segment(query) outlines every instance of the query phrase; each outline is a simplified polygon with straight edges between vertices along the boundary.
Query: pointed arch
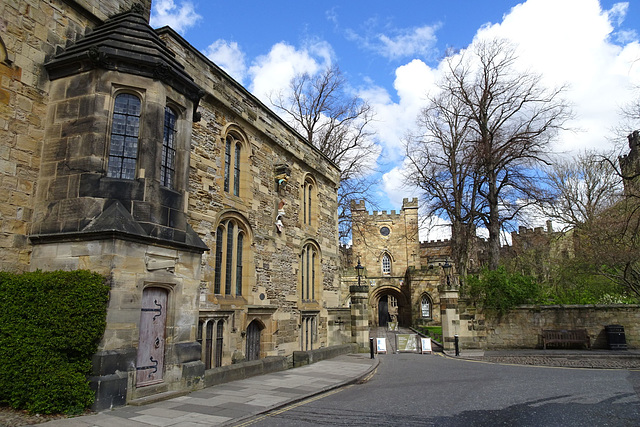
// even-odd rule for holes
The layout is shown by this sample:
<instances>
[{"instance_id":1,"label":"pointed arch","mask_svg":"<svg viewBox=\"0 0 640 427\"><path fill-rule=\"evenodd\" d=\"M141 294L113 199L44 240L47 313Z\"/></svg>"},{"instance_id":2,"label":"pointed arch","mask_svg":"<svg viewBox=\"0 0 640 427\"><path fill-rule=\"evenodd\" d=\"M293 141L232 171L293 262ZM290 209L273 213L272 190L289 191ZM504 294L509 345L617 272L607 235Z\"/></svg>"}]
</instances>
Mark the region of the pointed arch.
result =
<instances>
[{"instance_id":1,"label":"pointed arch","mask_svg":"<svg viewBox=\"0 0 640 427\"><path fill-rule=\"evenodd\" d=\"M262 352L261 346L262 344L262 332L265 328L264 324L259 318L255 318L248 323L246 330L246 359L250 361L253 360L257 360L261 358Z\"/></svg>"},{"instance_id":2,"label":"pointed arch","mask_svg":"<svg viewBox=\"0 0 640 427\"><path fill-rule=\"evenodd\" d=\"M214 264L214 294L239 297L247 294L253 285L253 257L251 251L251 243L253 239L253 234L248 222L244 216L238 212L227 210L220 213L216 224L215 233Z\"/></svg>"},{"instance_id":3,"label":"pointed arch","mask_svg":"<svg viewBox=\"0 0 640 427\"><path fill-rule=\"evenodd\" d=\"M433 315L433 300L428 293L423 293L420 298L420 317L424 319L432 319Z\"/></svg>"},{"instance_id":4,"label":"pointed arch","mask_svg":"<svg viewBox=\"0 0 640 427\"><path fill-rule=\"evenodd\" d=\"M222 134L222 150L224 162L223 179L223 188L224 192L237 197L241 197L245 196L248 190L247 175L248 177L248 162L250 149L246 133L237 124L229 124L225 128Z\"/></svg>"},{"instance_id":5,"label":"pointed arch","mask_svg":"<svg viewBox=\"0 0 640 427\"><path fill-rule=\"evenodd\" d=\"M301 219L301 224L308 226L317 227L318 205L318 197L317 192L318 186L315 178L311 173L306 173L303 177L301 188L302 186L301 197L301 209L300 213Z\"/></svg>"},{"instance_id":6,"label":"pointed arch","mask_svg":"<svg viewBox=\"0 0 640 427\"><path fill-rule=\"evenodd\" d=\"M385 249L386 250L381 251L378 257L378 261L380 266L380 270L383 275L391 275L393 270L393 265L396 261L391 252Z\"/></svg>"},{"instance_id":7,"label":"pointed arch","mask_svg":"<svg viewBox=\"0 0 640 427\"><path fill-rule=\"evenodd\" d=\"M300 260L299 293L301 300L309 302L318 300L320 296L320 285L322 281L321 262L322 256L319 244L314 239L306 239L302 244L302 249L300 255Z\"/></svg>"}]
</instances>

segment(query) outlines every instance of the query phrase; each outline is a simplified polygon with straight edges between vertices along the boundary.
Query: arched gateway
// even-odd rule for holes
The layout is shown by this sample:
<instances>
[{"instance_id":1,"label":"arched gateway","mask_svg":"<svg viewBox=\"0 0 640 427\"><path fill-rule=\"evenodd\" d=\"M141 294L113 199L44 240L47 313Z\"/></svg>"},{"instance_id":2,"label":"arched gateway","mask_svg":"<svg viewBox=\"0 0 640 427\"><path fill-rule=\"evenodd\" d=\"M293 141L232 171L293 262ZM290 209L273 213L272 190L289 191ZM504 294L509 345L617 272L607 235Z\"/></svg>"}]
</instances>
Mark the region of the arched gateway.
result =
<instances>
[{"instance_id":1,"label":"arched gateway","mask_svg":"<svg viewBox=\"0 0 640 427\"><path fill-rule=\"evenodd\" d=\"M411 306L402 292L397 287L389 286L385 286L370 291L369 303L371 308L370 313L370 324L382 327L386 327L389 321L397 319L399 326L407 327L411 325Z\"/></svg>"}]
</instances>

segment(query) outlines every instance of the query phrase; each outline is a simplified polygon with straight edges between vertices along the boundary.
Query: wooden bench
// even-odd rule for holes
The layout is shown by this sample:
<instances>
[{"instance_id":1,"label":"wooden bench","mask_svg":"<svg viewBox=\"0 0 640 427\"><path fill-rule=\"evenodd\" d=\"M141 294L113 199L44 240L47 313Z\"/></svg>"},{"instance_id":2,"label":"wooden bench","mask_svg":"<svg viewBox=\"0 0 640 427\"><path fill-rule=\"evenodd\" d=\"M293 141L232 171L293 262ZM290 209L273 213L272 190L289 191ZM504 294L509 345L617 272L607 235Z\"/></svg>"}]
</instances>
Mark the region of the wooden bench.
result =
<instances>
[{"instance_id":1,"label":"wooden bench","mask_svg":"<svg viewBox=\"0 0 640 427\"><path fill-rule=\"evenodd\" d=\"M548 344L558 344L562 346L573 344L585 344L588 349L591 349L590 338L585 328L576 330L543 330L542 332L543 348L546 350Z\"/></svg>"}]
</instances>

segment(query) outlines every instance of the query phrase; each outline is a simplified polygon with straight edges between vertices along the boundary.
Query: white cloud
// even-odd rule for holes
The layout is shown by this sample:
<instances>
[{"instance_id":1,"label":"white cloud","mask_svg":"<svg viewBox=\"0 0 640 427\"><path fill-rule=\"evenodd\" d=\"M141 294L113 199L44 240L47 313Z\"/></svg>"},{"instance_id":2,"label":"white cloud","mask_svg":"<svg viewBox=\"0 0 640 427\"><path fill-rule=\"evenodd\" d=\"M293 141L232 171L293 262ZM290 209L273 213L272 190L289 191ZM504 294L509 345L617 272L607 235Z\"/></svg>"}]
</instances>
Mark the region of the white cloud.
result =
<instances>
[{"instance_id":1,"label":"white cloud","mask_svg":"<svg viewBox=\"0 0 640 427\"><path fill-rule=\"evenodd\" d=\"M392 206L402 207L403 198L412 198L417 196L417 192L415 188L407 184L405 176L403 173L404 165L392 169L382 176L382 187L386 193L390 201Z\"/></svg>"},{"instance_id":2,"label":"white cloud","mask_svg":"<svg viewBox=\"0 0 640 427\"><path fill-rule=\"evenodd\" d=\"M355 42L362 48L374 52L383 57L392 60L397 60L412 57L419 57L425 59L431 59L437 51L435 47L437 41L436 32L440 27L440 24L436 24L412 28L390 30L388 34L382 33L374 33L371 29L367 35L361 35L352 29L345 29L345 35L347 39ZM376 20L370 20L366 23L368 27L374 27L378 24Z\"/></svg>"},{"instance_id":3,"label":"white cloud","mask_svg":"<svg viewBox=\"0 0 640 427\"><path fill-rule=\"evenodd\" d=\"M387 161L394 162L401 161L404 157L405 152L402 140L407 132L415 128L416 119L421 108L425 105L428 93L434 86L437 77L437 71L431 68L418 58L396 69L394 84L398 101L394 102L389 94L380 87L372 86L360 92L360 96L368 100L376 112L376 121L372 124L376 131L378 140L385 150L385 157Z\"/></svg>"},{"instance_id":4,"label":"white cloud","mask_svg":"<svg viewBox=\"0 0 640 427\"><path fill-rule=\"evenodd\" d=\"M289 83L294 76L301 73L314 74L331 64L333 52L330 46L324 42L317 42L309 43L301 49L297 49L293 46L283 42L274 45L268 54L258 57L249 69L249 75L251 79L251 92L264 102L269 104L269 96L289 89Z\"/></svg>"},{"instance_id":5,"label":"white cloud","mask_svg":"<svg viewBox=\"0 0 640 427\"><path fill-rule=\"evenodd\" d=\"M187 1L182 2L179 7L173 0L154 0L149 24L153 27L169 26L177 32L183 34L189 28L195 25L202 17L196 12L192 3Z\"/></svg>"},{"instance_id":6,"label":"white cloud","mask_svg":"<svg viewBox=\"0 0 640 427\"><path fill-rule=\"evenodd\" d=\"M612 7L608 12L609 17L611 21L615 21L616 26L621 26L625 18L628 10L629 4L628 2L622 2L620 3L615 3Z\"/></svg>"},{"instance_id":7,"label":"white cloud","mask_svg":"<svg viewBox=\"0 0 640 427\"><path fill-rule=\"evenodd\" d=\"M574 152L586 148L601 148L612 135L611 129L619 120L620 107L631 100L633 95L631 88L640 83L640 46L637 41L629 42L634 32L625 32L626 44L619 45L620 36L616 38L615 28L623 23L628 4L617 2L610 11L602 10L597 0L530 0L515 7L504 18L502 23L483 27L477 34L477 39L497 37L510 39L518 45L523 68L528 68L542 75L544 83L551 88L566 84L570 85L565 97L573 104L576 119L570 125L580 131L576 132L562 132L556 150Z\"/></svg>"},{"instance_id":8,"label":"white cloud","mask_svg":"<svg viewBox=\"0 0 640 427\"><path fill-rule=\"evenodd\" d=\"M204 53L209 59L215 63L236 80L240 83L242 83L247 71L245 63L245 55L236 42L230 42L220 39L210 45L205 49Z\"/></svg>"},{"instance_id":9,"label":"white cloud","mask_svg":"<svg viewBox=\"0 0 640 427\"><path fill-rule=\"evenodd\" d=\"M382 56L391 59L398 59L413 56L420 56L424 58L428 58L432 56L437 39L435 33L440 25L431 26L427 25L409 30L405 30L394 36L390 36L383 34L378 35L377 40L380 42L374 46Z\"/></svg>"},{"instance_id":10,"label":"white cloud","mask_svg":"<svg viewBox=\"0 0 640 427\"><path fill-rule=\"evenodd\" d=\"M476 40L495 37L508 39L518 45L522 68L541 74L545 85L552 88L568 83L567 99L573 106L576 118L570 125L578 131L560 133L556 150L576 153L587 148L603 148L612 136L612 128L618 123L621 107L638 95L631 88L640 85L640 44L634 31L621 29L627 10L627 4L619 3L604 11L597 0L529 0L516 6L504 16L501 23L486 25L477 31ZM403 155L401 138L406 130L415 127L415 117L424 103L425 95L438 79L440 68L431 68L418 59L414 60L396 69L395 94L389 94L379 88L372 88L366 92L378 112L378 128L380 141L390 154L397 153L398 158ZM405 191L394 185L400 183L401 169L394 169L385 176L384 188L390 201L397 206L400 202L397 193Z\"/></svg>"}]
</instances>

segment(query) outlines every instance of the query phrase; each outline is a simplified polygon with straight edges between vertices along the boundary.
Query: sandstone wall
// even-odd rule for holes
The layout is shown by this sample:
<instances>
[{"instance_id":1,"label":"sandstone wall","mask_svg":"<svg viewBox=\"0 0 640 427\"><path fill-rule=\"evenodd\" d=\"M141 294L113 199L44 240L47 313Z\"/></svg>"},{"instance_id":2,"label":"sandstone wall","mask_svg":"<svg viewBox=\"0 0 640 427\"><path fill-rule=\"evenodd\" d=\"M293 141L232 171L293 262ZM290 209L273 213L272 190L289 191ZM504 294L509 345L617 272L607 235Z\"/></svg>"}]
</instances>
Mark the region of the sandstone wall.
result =
<instances>
[{"instance_id":1,"label":"sandstone wall","mask_svg":"<svg viewBox=\"0 0 640 427\"><path fill-rule=\"evenodd\" d=\"M0 141L0 200L7 202L0 205L0 270L27 271L31 249L27 236L30 232L36 184L39 174L50 88L50 83L43 65L52 58L58 48L62 48L84 36L87 30L92 28L108 17L129 8L135 3L142 3L148 17L151 0L107 0L101 1L73 0L22 0L0 2Z\"/></svg>"},{"instance_id":2,"label":"sandstone wall","mask_svg":"<svg viewBox=\"0 0 640 427\"><path fill-rule=\"evenodd\" d=\"M461 325L460 336L467 340L466 346L490 349L513 348L542 348L541 330L546 329L586 329L591 339L592 348L607 348L607 337L605 331L605 325L620 325L624 327L628 348L640 348L640 305L577 305L555 306L522 306L514 309L502 316L479 312L472 315L461 307Z\"/></svg>"},{"instance_id":3,"label":"sandstone wall","mask_svg":"<svg viewBox=\"0 0 640 427\"><path fill-rule=\"evenodd\" d=\"M160 32L161 36L206 93L198 110L202 119L193 126L188 214L190 224L210 248L215 248L215 230L225 215L236 215L250 227L251 242L244 280L248 282L249 291L241 297L214 293L215 255L213 250L203 256L200 307L202 313L232 312L239 332L246 329L248 323L258 316L265 325L265 356L286 355L300 349L301 315L316 315L318 328L314 348L334 344L339 335L333 334L331 339L327 331L327 307L337 307L339 303L339 249L337 237L337 188L339 180L338 169L319 152L308 144L282 120L172 30L167 29ZM244 141L241 163L242 174L239 197L223 191L225 136L234 131ZM309 242L317 244L321 255L318 292L315 301L302 301L300 289L300 268L302 247ZM310 175L314 183L313 221L306 225L302 218L303 183ZM279 185L275 178L280 165L286 165L290 173L287 183ZM231 347L244 352L242 336L238 333L231 337ZM283 202L283 229L279 232L275 226L279 206Z\"/></svg>"}]
</instances>

